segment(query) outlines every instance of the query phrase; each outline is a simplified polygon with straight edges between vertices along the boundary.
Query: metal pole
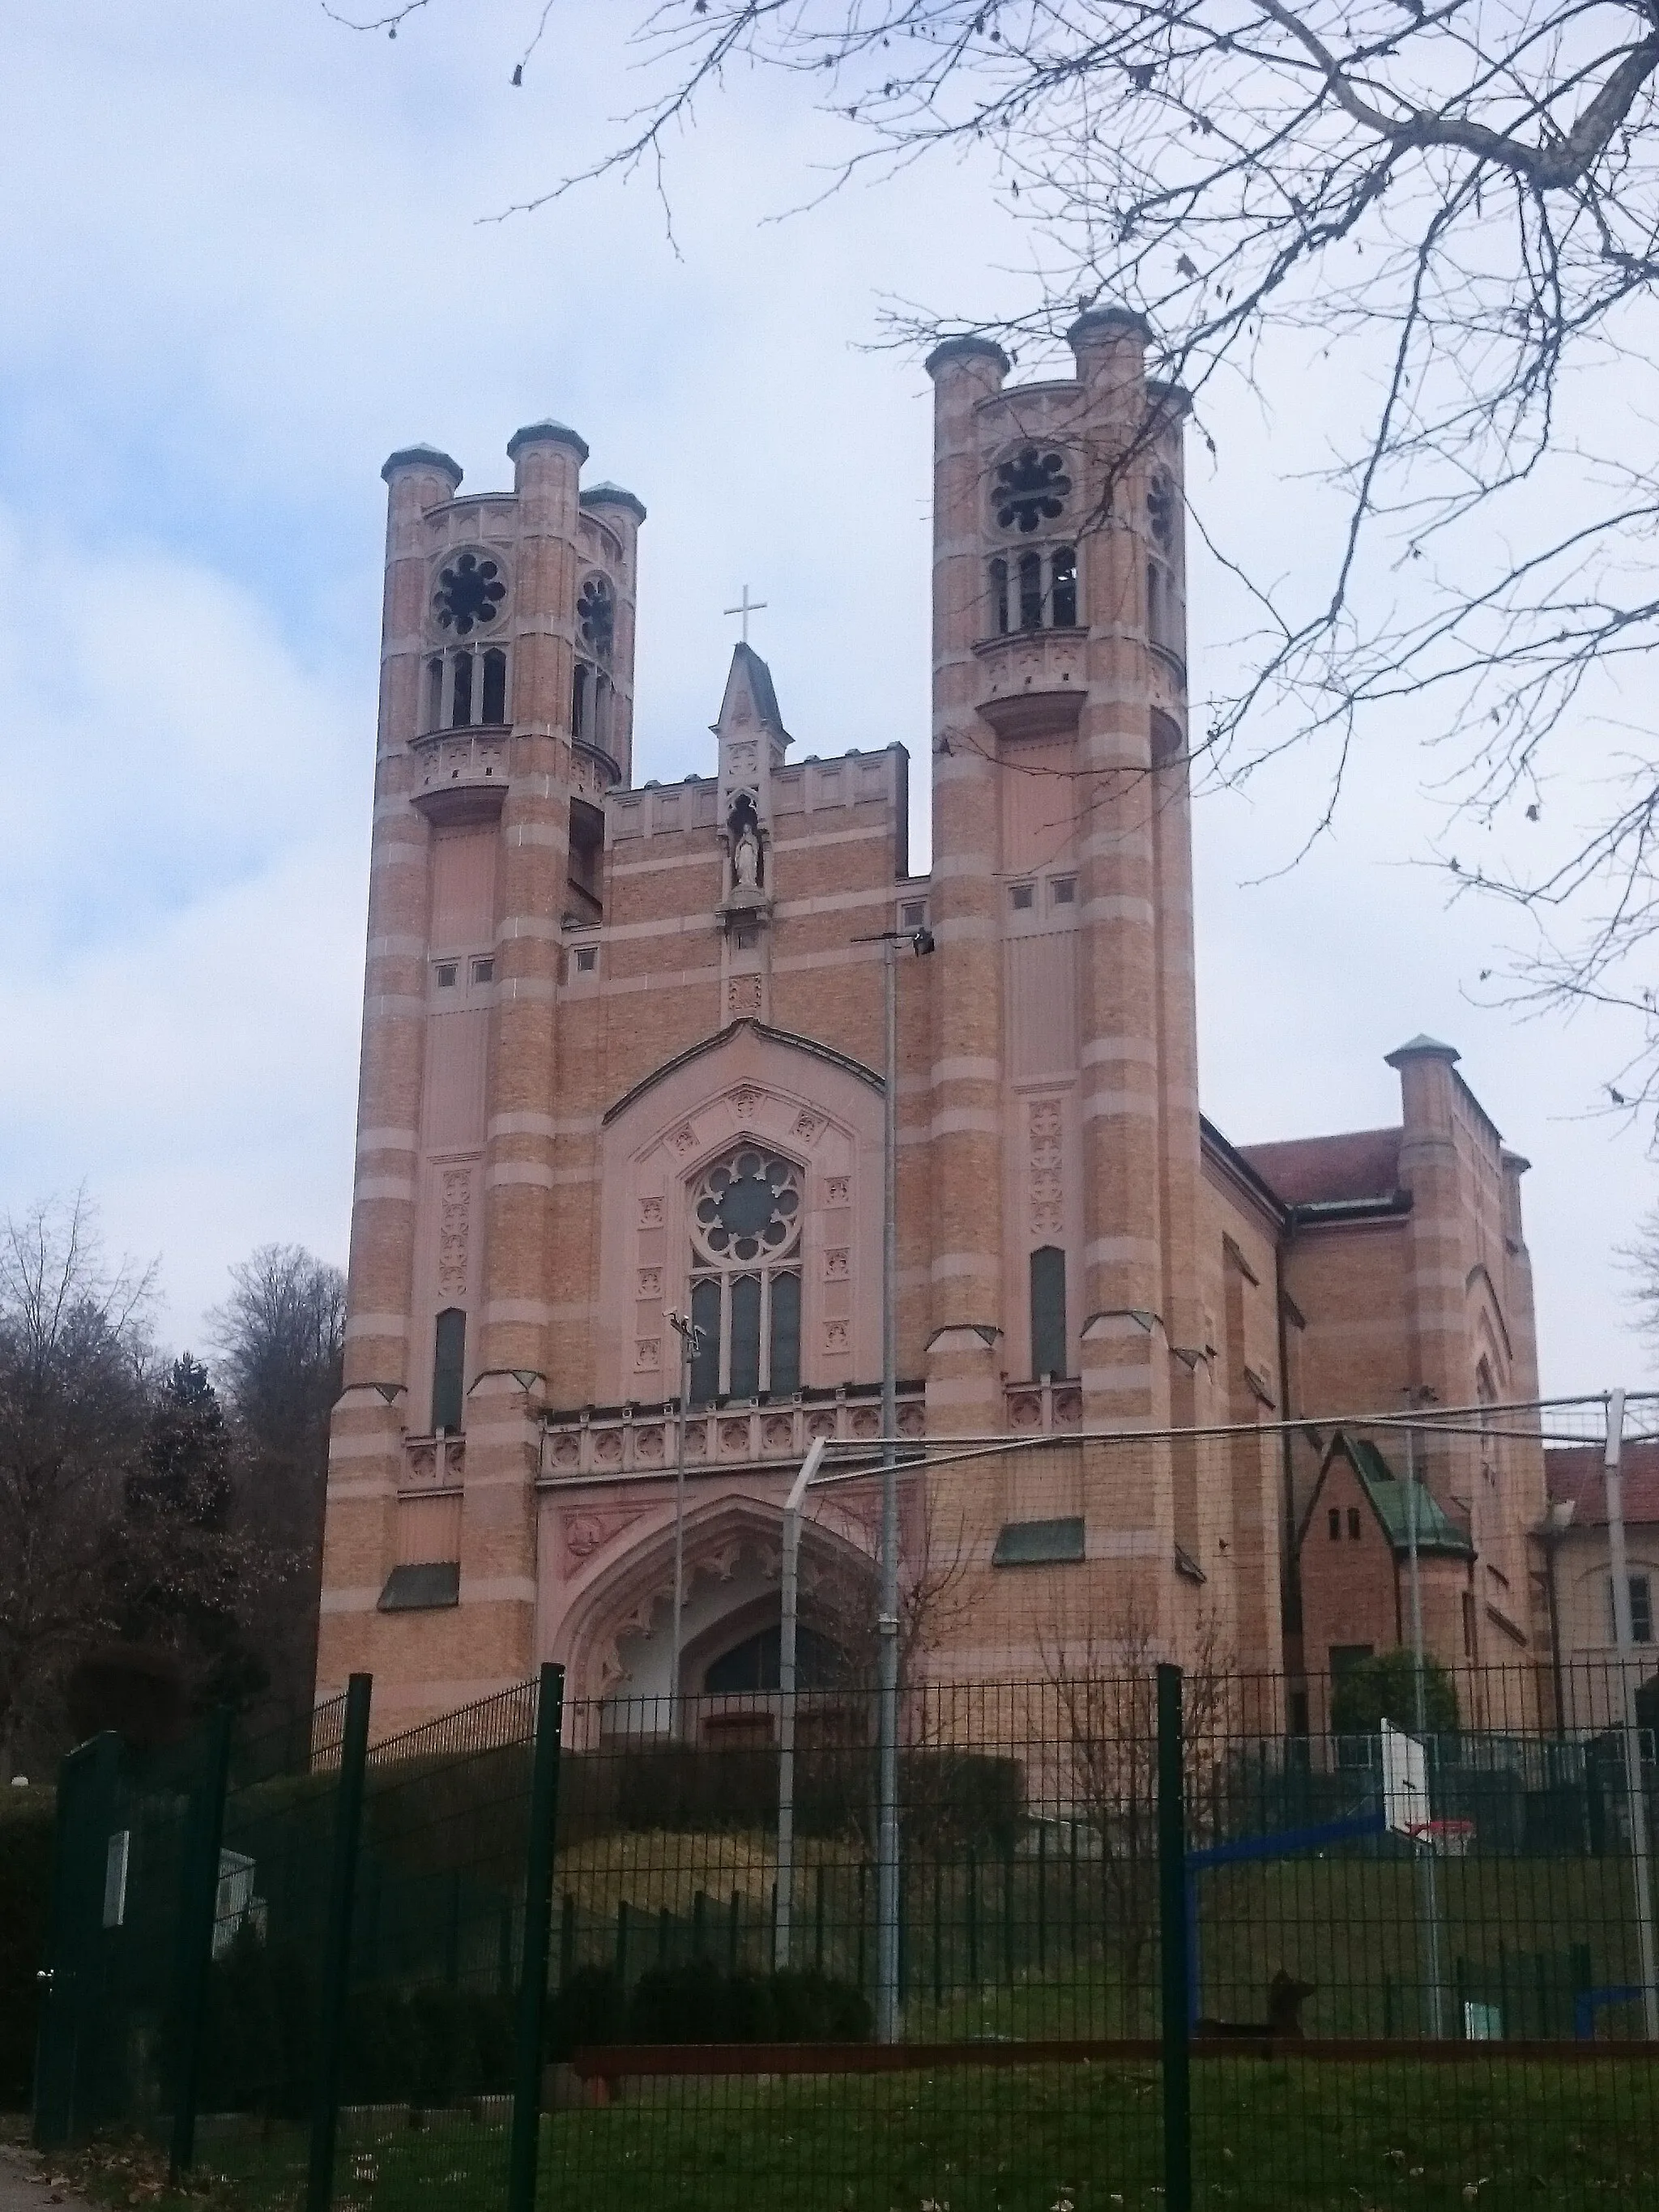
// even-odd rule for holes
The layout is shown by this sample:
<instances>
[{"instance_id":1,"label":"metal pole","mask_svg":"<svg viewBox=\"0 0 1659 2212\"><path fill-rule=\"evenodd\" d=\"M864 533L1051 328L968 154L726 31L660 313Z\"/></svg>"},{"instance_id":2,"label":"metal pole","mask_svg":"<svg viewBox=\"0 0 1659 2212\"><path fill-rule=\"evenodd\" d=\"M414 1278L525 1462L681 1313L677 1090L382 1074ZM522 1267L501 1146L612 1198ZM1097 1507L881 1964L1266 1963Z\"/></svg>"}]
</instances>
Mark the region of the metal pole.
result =
<instances>
[{"instance_id":1,"label":"metal pole","mask_svg":"<svg viewBox=\"0 0 1659 2212\"><path fill-rule=\"evenodd\" d=\"M218 1898L219 1872L233 1729L232 1712L222 1707L209 1723L204 1770L191 1802L179 1923L179 2020L169 2156L169 2182L174 2185L194 2164L196 2114Z\"/></svg>"},{"instance_id":2,"label":"metal pole","mask_svg":"<svg viewBox=\"0 0 1659 2212\"><path fill-rule=\"evenodd\" d=\"M533 2212L537 2186L540 2130L542 2056L551 1932L551 1909L565 1670L559 1665L544 1662L539 1671L526 1869L524 1926L516 2024L514 2094L507 2166L507 2212Z\"/></svg>"},{"instance_id":3,"label":"metal pole","mask_svg":"<svg viewBox=\"0 0 1659 2212\"><path fill-rule=\"evenodd\" d=\"M790 1964L793 1891L794 1759L800 1513L805 1493L816 1475L825 1451L825 1438L814 1440L787 1497L782 1525L779 1740L780 1743L775 1947L776 1961L781 1969Z\"/></svg>"},{"instance_id":4,"label":"metal pole","mask_svg":"<svg viewBox=\"0 0 1659 2212\"><path fill-rule=\"evenodd\" d=\"M686 1316L672 1311L667 1316L680 1344L678 1412L677 1437L670 1702L670 1735L678 1739L681 1726L681 1674L683 1635L684 1497L686 1426L692 1364L702 1332Z\"/></svg>"},{"instance_id":5,"label":"metal pole","mask_svg":"<svg viewBox=\"0 0 1659 2212\"><path fill-rule=\"evenodd\" d=\"M368 1674L354 1674L349 1678L334 1825L332 1866L310 2139L306 2212L329 2212L333 2193L333 2166L338 2114L338 2081L343 2036L373 1680Z\"/></svg>"},{"instance_id":6,"label":"metal pole","mask_svg":"<svg viewBox=\"0 0 1659 2212\"><path fill-rule=\"evenodd\" d=\"M1425 1776L1431 1763L1428 1739L1423 1613L1419 1539L1419 1492L1415 1466L1415 1431L1408 1426L1406 1431L1407 1459L1407 1528L1413 1665L1415 1732L1425 1755ZM1427 1933L1429 1953L1430 2036L1439 2040L1444 2035L1440 1922L1432 1832L1428 1838L1416 1839L1414 1850L1421 1914ZM1431 1818L1434 1802L1431 1795L1427 1808Z\"/></svg>"},{"instance_id":7,"label":"metal pole","mask_svg":"<svg viewBox=\"0 0 1659 2212\"><path fill-rule=\"evenodd\" d=\"M1621 1455L1626 1393L1620 1389L1608 1393L1604 1467L1604 1488L1612 1579L1619 1715L1630 1825L1636 1920L1645 2033L1649 2041L1659 2041L1659 1967L1656 1964L1647 1814L1639 1733L1633 1704L1638 1669L1635 1665L1626 1530L1622 1508Z\"/></svg>"},{"instance_id":8,"label":"metal pole","mask_svg":"<svg viewBox=\"0 0 1659 2212\"><path fill-rule=\"evenodd\" d=\"M896 1470L896 1090L897 1080L896 940L890 935L883 940L885 1031L882 1425L883 1478L878 1619L878 1786L877 1851L877 2037L882 2043L896 2041L898 2029L898 1861L897 1750L898 1707L898 1516Z\"/></svg>"},{"instance_id":9,"label":"metal pole","mask_svg":"<svg viewBox=\"0 0 1659 2212\"><path fill-rule=\"evenodd\" d=\"M1188 1890L1186 1861L1182 1677L1179 1667L1160 1663L1157 1669L1157 1715L1158 1835L1165 2212L1191 2212L1192 2191L1188 1966Z\"/></svg>"}]
</instances>

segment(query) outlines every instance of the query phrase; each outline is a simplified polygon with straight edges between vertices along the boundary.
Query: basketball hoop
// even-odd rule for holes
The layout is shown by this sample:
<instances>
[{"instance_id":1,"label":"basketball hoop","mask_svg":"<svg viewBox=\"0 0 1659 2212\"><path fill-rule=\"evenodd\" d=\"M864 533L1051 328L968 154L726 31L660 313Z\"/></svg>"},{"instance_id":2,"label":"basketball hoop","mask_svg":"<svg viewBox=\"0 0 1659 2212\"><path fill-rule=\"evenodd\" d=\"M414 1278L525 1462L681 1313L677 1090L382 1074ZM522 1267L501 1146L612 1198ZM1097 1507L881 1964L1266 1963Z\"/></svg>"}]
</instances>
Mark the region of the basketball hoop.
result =
<instances>
[{"instance_id":1,"label":"basketball hoop","mask_svg":"<svg viewBox=\"0 0 1659 2212\"><path fill-rule=\"evenodd\" d=\"M1438 1819L1413 1824L1404 1831L1413 1841L1421 1843L1437 1856L1461 1857L1468 1856L1476 1837L1476 1823L1468 1819Z\"/></svg>"}]
</instances>

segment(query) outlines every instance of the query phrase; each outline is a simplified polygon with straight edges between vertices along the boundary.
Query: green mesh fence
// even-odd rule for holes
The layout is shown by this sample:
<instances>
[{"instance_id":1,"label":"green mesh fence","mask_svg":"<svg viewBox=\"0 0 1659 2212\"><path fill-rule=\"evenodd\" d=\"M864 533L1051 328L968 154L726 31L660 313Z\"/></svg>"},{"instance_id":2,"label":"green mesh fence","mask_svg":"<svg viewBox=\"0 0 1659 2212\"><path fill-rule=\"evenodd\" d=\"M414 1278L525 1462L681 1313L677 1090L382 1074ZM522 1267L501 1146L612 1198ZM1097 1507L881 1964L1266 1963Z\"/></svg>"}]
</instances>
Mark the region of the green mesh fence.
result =
<instances>
[{"instance_id":1,"label":"green mesh fence","mask_svg":"<svg viewBox=\"0 0 1659 2212\"><path fill-rule=\"evenodd\" d=\"M533 1683L372 1745L355 1831L341 1829L347 1730L340 1702L293 1736L231 1742L198 1982L188 1939L214 1770L210 1736L142 1762L106 1738L72 1755L63 1782L52 1969L81 1992L66 2135L137 2129L174 2147L191 2084L194 2154L250 2207L530 2204L716 2212L775 2202L835 2212L1116 2212L1116 2207L1640 2207L1659 2203L1659 2124L1637 1881L1659 1855L1655 1741L1604 1668L1465 1670L1417 1759L1377 1729L1304 1729L1285 1680L1188 1669L1180 1735L1160 1734L1155 1674L1074 1656L1041 1680L915 1687L900 1700L898 1861L890 1884L879 1866L878 1701L861 1684L799 1692L787 1731L779 1692L571 1704L564 1710L550 1894L535 1846L550 1813ZM884 1972L894 1978L898 2039L876 2040ZM44 2034L38 2112L51 2100L52 2039ZM544 2017L526 2012L545 1947ZM349 1871L349 1941L338 1912L340 1869Z\"/></svg>"}]
</instances>

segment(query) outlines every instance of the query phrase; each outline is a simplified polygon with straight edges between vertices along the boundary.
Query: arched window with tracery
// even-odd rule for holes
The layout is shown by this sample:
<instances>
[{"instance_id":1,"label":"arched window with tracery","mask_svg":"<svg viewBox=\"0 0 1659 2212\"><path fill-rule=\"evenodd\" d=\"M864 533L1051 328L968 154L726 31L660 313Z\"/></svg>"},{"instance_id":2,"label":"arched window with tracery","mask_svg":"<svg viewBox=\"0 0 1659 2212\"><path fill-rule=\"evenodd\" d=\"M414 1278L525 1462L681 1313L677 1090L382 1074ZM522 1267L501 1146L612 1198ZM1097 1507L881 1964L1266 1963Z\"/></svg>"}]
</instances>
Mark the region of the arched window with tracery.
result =
<instances>
[{"instance_id":1,"label":"arched window with tracery","mask_svg":"<svg viewBox=\"0 0 1659 2212\"><path fill-rule=\"evenodd\" d=\"M801 1174L793 1161L745 1143L704 1170L690 1194L690 1306L696 1332L690 1389L694 1403L792 1395L800 1384L801 1242Z\"/></svg>"}]
</instances>

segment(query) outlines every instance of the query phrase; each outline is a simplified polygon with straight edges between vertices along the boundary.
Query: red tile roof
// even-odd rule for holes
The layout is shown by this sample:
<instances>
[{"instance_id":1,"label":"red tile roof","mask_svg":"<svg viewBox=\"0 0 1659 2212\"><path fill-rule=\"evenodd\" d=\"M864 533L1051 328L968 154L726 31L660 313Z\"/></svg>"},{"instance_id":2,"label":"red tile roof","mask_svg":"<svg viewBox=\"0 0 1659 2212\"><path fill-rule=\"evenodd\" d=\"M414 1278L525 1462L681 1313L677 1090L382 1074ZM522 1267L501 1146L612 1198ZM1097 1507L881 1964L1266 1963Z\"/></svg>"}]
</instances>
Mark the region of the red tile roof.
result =
<instances>
[{"instance_id":1,"label":"red tile roof","mask_svg":"<svg viewBox=\"0 0 1659 2212\"><path fill-rule=\"evenodd\" d=\"M1399 1187L1399 1155L1404 1131L1395 1127L1241 1146L1242 1156L1288 1204L1297 1205L1347 1200L1392 1198Z\"/></svg>"},{"instance_id":2,"label":"red tile roof","mask_svg":"<svg viewBox=\"0 0 1659 2212\"><path fill-rule=\"evenodd\" d=\"M1574 1500L1573 1526L1601 1526L1606 1521L1602 1450L1600 1446L1547 1447L1545 1455L1547 1491L1551 1502ZM1659 1523L1659 1441L1644 1440L1626 1444L1621 1458L1623 1512L1627 1523Z\"/></svg>"}]
</instances>

